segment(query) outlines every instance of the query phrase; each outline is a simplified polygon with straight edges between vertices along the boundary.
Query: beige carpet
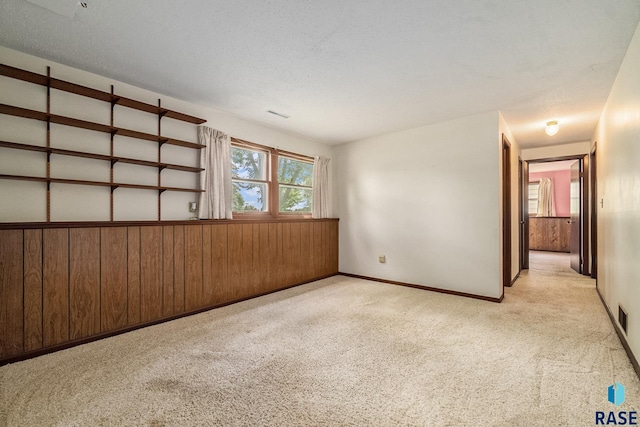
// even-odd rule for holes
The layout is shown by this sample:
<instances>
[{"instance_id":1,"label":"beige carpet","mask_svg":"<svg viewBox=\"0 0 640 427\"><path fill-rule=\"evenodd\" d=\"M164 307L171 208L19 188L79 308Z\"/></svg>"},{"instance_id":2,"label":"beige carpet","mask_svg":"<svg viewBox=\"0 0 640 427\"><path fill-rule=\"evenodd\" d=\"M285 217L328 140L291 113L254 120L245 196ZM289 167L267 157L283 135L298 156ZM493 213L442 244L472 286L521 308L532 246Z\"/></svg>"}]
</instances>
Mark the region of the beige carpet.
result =
<instances>
[{"instance_id":1,"label":"beige carpet","mask_svg":"<svg viewBox=\"0 0 640 427\"><path fill-rule=\"evenodd\" d=\"M618 410L640 410L640 384L596 294L593 281L571 272L566 255L534 253L530 271L524 273L500 304L338 276L271 295L0 368L0 425L17 426L56 425L60 426L129 425L162 426L214 425L231 426L343 425L374 426L507 426L594 425L595 411L616 410L607 400L607 387L616 380L626 386L627 401Z\"/></svg>"}]
</instances>

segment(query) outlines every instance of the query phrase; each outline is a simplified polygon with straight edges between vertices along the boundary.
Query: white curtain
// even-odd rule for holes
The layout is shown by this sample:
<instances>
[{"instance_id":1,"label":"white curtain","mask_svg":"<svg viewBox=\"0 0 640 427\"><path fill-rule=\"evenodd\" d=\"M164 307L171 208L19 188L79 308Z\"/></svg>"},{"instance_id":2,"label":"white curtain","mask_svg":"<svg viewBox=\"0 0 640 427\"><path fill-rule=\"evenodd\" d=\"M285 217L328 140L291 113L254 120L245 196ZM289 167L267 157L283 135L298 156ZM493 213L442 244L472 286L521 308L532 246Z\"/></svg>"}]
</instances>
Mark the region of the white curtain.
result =
<instances>
[{"instance_id":1,"label":"white curtain","mask_svg":"<svg viewBox=\"0 0 640 427\"><path fill-rule=\"evenodd\" d=\"M329 215L328 203L329 197L328 169L329 159L321 156L316 156L314 160L312 196L312 218L327 218Z\"/></svg>"},{"instance_id":2,"label":"white curtain","mask_svg":"<svg viewBox=\"0 0 640 427\"><path fill-rule=\"evenodd\" d=\"M206 190L200 195L199 204L199 219L232 219L231 145L230 136L218 130L203 126L198 126L198 139L200 144L206 147L201 149L200 162L200 167L206 169L200 173L200 188Z\"/></svg>"},{"instance_id":3,"label":"white curtain","mask_svg":"<svg viewBox=\"0 0 640 427\"><path fill-rule=\"evenodd\" d=\"M538 194L538 211L537 216L542 217L552 217L556 216L556 212L555 207L553 191L553 182L551 178L541 178L539 183Z\"/></svg>"}]
</instances>

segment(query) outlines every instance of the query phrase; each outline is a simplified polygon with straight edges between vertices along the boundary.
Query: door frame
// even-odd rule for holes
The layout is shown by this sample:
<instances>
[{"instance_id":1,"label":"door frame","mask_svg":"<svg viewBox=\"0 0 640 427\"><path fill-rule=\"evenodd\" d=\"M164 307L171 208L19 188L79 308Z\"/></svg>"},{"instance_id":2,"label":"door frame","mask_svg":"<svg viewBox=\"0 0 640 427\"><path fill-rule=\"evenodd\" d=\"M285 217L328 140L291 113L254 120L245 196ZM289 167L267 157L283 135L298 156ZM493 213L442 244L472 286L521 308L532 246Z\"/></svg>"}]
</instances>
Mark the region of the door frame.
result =
<instances>
[{"instance_id":1,"label":"door frame","mask_svg":"<svg viewBox=\"0 0 640 427\"><path fill-rule=\"evenodd\" d=\"M511 230L512 226L511 221L511 145L503 132L502 137L502 204L503 215L502 232L503 237L502 241L503 251L502 255L503 267L503 273L502 277L503 287L508 286L512 286L511 270L512 254L512 234Z\"/></svg>"},{"instance_id":2,"label":"door frame","mask_svg":"<svg viewBox=\"0 0 640 427\"><path fill-rule=\"evenodd\" d=\"M590 268L592 278L596 279L596 287L597 285L597 269L598 265L597 254L597 207L598 203L597 186L597 163L596 158L597 146L597 142L595 142L589 156L590 200L591 207L590 211L591 215L590 220L590 238L591 261Z\"/></svg>"},{"instance_id":3,"label":"door frame","mask_svg":"<svg viewBox=\"0 0 640 427\"><path fill-rule=\"evenodd\" d=\"M572 163L570 170L570 177L571 181L570 194L571 205L570 214L570 240L569 244L570 250L570 268L579 274L583 274L585 261L582 251L584 238L583 236L582 205L583 201L582 192L583 179L584 175L583 170L583 164L581 160L577 160ZM574 185L578 185L574 194ZM573 204L577 204L575 211Z\"/></svg>"},{"instance_id":4,"label":"door frame","mask_svg":"<svg viewBox=\"0 0 640 427\"><path fill-rule=\"evenodd\" d=\"M526 161L527 164L571 160L578 160L580 163L581 178L580 183L580 192L581 196L580 207L580 241L582 264L583 268L581 273L584 275L590 275L590 271L585 261L590 260L589 250L590 246L589 231L593 226L590 221L590 211L588 207L589 201L589 189L590 173L589 162L590 154L579 154L577 155L532 159ZM529 252L528 244L529 236L527 232L526 238L527 240L527 247L524 255L527 259L528 264ZM526 220L528 224L528 215Z\"/></svg>"},{"instance_id":5,"label":"door frame","mask_svg":"<svg viewBox=\"0 0 640 427\"><path fill-rule=\"evenodd\" d=\"M581 187L580 191L581 199L581 253L582 262L581 269L581 274L588 276L590 276L590 238L590 221L589 223L590 213L589 205L590 197L589 193L590 183L590 155L586 153L583 157L581 164Z\"/></svg>"},{"instance_id":6,"label":"door frame","mask_svg":"<svg viewBox=\"0 0 640 427\"><path fill-rule=\"evenodd\" d=\"M520 271L527 269L529 269L529 225L528 186L529 182L528 178L529 172L528 173L529 166L528 162L519 157L519 232L520 238L519 242L520 266Z\"/></svg>"}]
</instances>

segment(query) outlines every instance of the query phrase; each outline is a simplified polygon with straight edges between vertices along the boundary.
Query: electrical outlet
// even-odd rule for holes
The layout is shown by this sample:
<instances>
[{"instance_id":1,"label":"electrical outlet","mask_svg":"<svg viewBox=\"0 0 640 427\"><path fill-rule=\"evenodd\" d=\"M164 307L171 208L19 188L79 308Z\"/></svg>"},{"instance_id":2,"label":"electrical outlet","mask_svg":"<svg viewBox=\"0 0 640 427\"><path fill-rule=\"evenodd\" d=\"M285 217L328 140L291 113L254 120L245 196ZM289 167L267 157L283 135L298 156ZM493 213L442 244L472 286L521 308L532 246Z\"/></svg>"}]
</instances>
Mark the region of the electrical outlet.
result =
<instances>
[{"instance_id":1,"label":"electrical outlet","mask_svg":"<svg viewBox=\"0 0 640 427\"><path fill-rule=\"evenodd\" d=\"M189 212L196 212L197 210L197 202L189 202Z\"/></svg>"},{"instance_id":2,"label":"electrical outlet","mask_svg":"<svg viewBox=\"0 0 640 427\"><path fill-rule=\"evenodd\" d=\"M382 263L386 263L386 256L384 255L380 255L379 258L379 262Z\"/></svg>"}]
</instances>

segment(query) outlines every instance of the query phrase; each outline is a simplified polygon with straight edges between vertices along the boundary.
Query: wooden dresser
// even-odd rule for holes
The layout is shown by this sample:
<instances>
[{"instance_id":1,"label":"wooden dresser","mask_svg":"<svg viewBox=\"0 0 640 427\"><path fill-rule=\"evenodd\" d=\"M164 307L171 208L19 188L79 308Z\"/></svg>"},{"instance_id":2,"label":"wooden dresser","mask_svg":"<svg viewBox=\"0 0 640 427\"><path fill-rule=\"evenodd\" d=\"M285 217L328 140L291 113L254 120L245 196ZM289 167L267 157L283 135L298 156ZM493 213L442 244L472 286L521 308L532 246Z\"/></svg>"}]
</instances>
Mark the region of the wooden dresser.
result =
<instances>
[{"instance_id":1,"label":"wooden dresser","mask_svg":"<svg viewBox=\"0 0 640 427\"><path fill-rule=\"evenodd\" d=\"M534 250L560 252L570 252L569 246L571 230L570 218L566 217L529 217L529 246L530 250Z\"/></svg>"}]
</instances>

